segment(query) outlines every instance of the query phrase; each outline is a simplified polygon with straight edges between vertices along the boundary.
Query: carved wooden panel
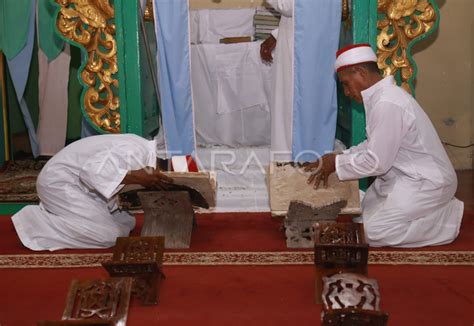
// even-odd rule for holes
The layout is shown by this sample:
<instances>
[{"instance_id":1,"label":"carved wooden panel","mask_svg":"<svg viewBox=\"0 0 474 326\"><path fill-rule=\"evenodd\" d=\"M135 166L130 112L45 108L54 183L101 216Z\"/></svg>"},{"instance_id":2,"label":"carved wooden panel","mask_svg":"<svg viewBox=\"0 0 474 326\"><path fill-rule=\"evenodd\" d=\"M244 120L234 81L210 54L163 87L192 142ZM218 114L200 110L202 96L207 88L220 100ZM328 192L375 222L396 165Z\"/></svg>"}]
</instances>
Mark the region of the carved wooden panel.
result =
<instances>
[{"instance_id":1,"label":"carved wooden panel","mask_svg":"<svg viewBox=\"0 0 474 326\"><path fill-rule=\"evenodd\" d=\"M316 223L314 226L315 264L320 267L331 268L337 266L345 267L366 266L368 261L368 245L365 239L363 224L359 223Z\"/></svg>"},{"instance_id":2,"label":"carved wooden panel","mask_svg":"<svg viewBox=\"0 0 474 326\"><path fill-rule=\"evenodd\" d=\"M363 224L355 223L329 223L319 222L314 224L314 246L316 271L315 282L315 303L322 303L321 295L323 286L322 281L323 277L342 272L349 272L363 274L367 274L368 254L368 245L365 240Z\"/></svg>"},{"instance_id":3,"label":"carved wooden panel","mask_svg":"<svg viewBox=\"0 0 474 326\"><path fill-rule=\"evenodd\" d=\"M73 280L71 284L67 298L66 305L62 318L64 320L87 320L91 322L110 322L116 326L125 326L127 318L132 285L132 278L111 278L104 280L87 280L85 281Z\"/></svg>"},{"instance_id":4,"label":"carved wooden panel","mask_svg":"<svg viewBox=\"0 0 474 326\"><path fill-rule=\"evenodd\" d=\"M324 304L323 321L323 325L349 325L353 326L362 325L370 325L381 326L386 325L388 319L388 315L380 311L380 294L377 280L359 274L347 273L342 273L327 277L323 277L323 285L322 299Z\"/></svg>"},{"instance_id":5,"label":"carved wooden panel","mask_svg":"<svg viewBox=\"0 0 474 326\"><path fill-rule=\"evenodd\" d=\"M377 311L372 311L349 309L340 309L324 313L322 325L325 326L386 326L388 322L388 316L386 313Z\"/></svg>"},{"instance_id":6,"label":"carved wooden panel","mask_svg":"<svg viewBox=\"0 0 474 326\"><path fill-rule=\"evenodd\" d=\"M313 225L317 222L325 221L330 222L334 222L339 214L342 207L346 206L346 200L341 200L331 204L322 206L314 206L298 201L291 201L286 218L284 222L287 247L290 248L310 248L314 246L313 235Z\"/></svg>"},{"instance_id":7,"label":"carved wooden panel","mask_svg":"<svg viewBox=\"0 0 474 326\"><path fill-rule=\"evenodd\" d=\"M324 286L322 295L323 295L324 308L327 310L350 308L379 311L380 297L378 282L375 280L359 274L347 273L341 273L328 277L323 277Z\"/></svg>"},{"instance_id":8,"label":"carved wooden panel","mask_svg":"<svg viewBox=\"0 0 474 326\"><path fill-rule=\"evenodd\" d=\"M165 236L165 248L189 248L191 239L193 225L194 213L188 192L179 192L156 191L154 192L140 192L139 197L144 210L144 222L141 233L142 236Z\"/></svg>"},{"instance_id":9,"label":"carved wooden panel","mask_svg":"<svg viewBox=\"0 0 474 326\"><path fill-rule=\"evenodd\" d=\"M161 280L164 276L162 272L164 241L164 237L120 237L117 240L112 261L106 262L101 265L108 271L110 276L129 277L133 277L132 293L145 305L153 305L158 303L159 289Z\"/></svg>"}]
</instances>

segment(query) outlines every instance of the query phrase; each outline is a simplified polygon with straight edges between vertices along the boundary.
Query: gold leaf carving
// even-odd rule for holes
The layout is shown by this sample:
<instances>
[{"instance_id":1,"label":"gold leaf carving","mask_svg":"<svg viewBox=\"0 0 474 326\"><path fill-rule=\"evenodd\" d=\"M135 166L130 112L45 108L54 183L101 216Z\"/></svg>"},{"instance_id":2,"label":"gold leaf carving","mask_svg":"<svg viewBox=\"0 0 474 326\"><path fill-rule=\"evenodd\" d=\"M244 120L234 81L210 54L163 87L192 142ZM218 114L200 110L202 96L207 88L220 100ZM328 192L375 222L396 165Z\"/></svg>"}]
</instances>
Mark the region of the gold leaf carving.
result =
<instances>
[{"instance_id":1,"label":"gold leaf carving","mask_svg":"<svg viewBox=\"0 0 474 326\"><path fill-rule=\"evenodd\" d=\"M402 87L411 92L409 83L414 73L413 65L409 51L410 42L430 32L436 22L437 18L436 12L431 3L427 0L378 0L378 12L384 17L378 21L377 26L379 33L377 40L377 51L379 68L383 70L385 76L390 75L395 75L399 70L402 83Z\"/></svg>"},{"instance_id":2,"label":"gold leaf carving","mask_svg":"<svg viewBox=\"0 0 474 326\"><path fill-rule=\"evenodd\" d=\"M116 75L118 71L117 56L117 47L115 37L114 9L108 0L55 0L61 7L56 22L58 30L68 39L82 46L87 52L87 61L81 73L81 78L86 87L84 95L84 109L91 122L100 129L107 132L120 133L120 119L118 89L118 80Z\"/></svg>"}]
</instances>

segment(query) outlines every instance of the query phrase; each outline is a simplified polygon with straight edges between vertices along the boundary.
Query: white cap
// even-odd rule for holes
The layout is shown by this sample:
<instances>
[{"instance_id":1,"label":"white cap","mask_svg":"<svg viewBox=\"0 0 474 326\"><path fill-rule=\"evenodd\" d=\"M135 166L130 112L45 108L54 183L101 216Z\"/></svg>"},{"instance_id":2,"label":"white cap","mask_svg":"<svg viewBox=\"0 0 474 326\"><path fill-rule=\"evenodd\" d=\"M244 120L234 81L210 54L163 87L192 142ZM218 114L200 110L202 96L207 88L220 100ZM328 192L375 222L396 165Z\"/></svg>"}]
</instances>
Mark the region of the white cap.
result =
<instances>
[{"instance_id":1,"label":"white cap","mask_svg":"<svg viewBox=\"0 0 474 326\"><path fill-rule=\"evenodd\" d=\"M377 57L375 53L369 44L355 44L343 48L336 52L336 58L335 67L336 73L343 69L357 64L368 62L377 62Z\"/></svg>"}]
</instances>

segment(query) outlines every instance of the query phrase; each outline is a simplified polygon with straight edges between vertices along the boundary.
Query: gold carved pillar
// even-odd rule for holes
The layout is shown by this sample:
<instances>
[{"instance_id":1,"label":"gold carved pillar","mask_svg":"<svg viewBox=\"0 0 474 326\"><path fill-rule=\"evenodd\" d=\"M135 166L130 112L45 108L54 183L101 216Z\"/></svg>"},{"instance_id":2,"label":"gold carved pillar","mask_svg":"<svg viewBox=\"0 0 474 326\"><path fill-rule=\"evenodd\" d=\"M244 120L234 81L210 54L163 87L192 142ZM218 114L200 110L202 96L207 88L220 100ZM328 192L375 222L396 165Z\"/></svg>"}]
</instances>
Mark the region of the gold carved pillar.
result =
<instances>
[{"instance_id":1,"label":"gold carved pillar","mask_svg":"<svg viewBox=\"0 0 474 326\"><path fill-rule=\"evenodd\" d=\"M59 31L71 44L79 46L85 50L87 61L81 66L80 75L80 80L84 88L81 105L84 112L96 129L105 132L120 133L120 113L119 108L118 85L117 45L115 37L114 9L109 0L55 0L60 7L56 24Z\"/></svg>"},{"instance_id":2,"label":"gold carved pillar","mask_svg":"<svg viewBox=\"0 0 474 326\"><path fill-rule=\"evenodd\" d=\"M416 65L411 55L411 47L418 41L423 39L431 34L437 28L439 21L439 12L437 7L433 0L378 0L378 8L379 18L377 25L379 33L377 37L377 52L379 68L384 71L384 75L395 75L399 72L401 86L409 92L413 92L413 86L412 82L416 75Z\"/></svg>"}]
</instances>

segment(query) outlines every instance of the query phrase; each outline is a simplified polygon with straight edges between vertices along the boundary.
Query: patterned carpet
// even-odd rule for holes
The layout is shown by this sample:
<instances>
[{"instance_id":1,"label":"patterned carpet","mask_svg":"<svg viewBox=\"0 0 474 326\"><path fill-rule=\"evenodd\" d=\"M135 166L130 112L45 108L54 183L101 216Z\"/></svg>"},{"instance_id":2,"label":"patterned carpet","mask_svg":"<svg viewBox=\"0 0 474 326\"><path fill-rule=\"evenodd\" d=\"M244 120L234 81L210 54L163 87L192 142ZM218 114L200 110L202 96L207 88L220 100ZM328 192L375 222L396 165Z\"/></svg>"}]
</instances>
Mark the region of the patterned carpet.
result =
<instances>
[{"instance_id":1,"label":"patterned carpet","mask_svg":"<svg viewBox=\"0 0 474 326\"><path fill-rule=\"evenodd\" d=\"M47 161L23 160L25 161L9 161L4 169L0 174L0 202L37 202L38 198L36 192L36 178Z\"/></svg>"},{"instance_id":2,"label":"patterned carpet","mask_svg":"<svg viewBox=\"0 0 474 326\"><path fill-rule=\"evenodd\" d=\"M164 253L164 265L173 266L204 266L253 265L257 266L268 265L314 265L314 254L310 251L304 251L294 252L287 251L283 252L200 252ZM442 266L474 266L474 251L369 251L369 265L419 265ZM98 254L42 254L20 255L0 255L0 268L73 268L100 267L102 262L112 259L112 254L108 253Z\"/></svg>"}]
</instances>

